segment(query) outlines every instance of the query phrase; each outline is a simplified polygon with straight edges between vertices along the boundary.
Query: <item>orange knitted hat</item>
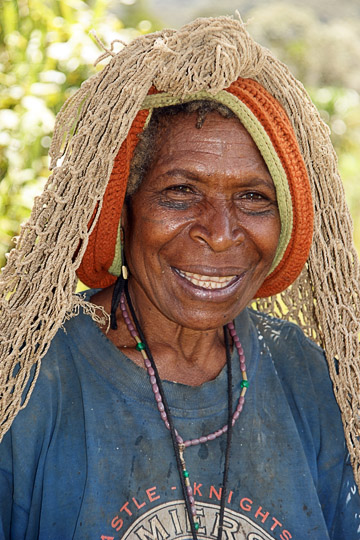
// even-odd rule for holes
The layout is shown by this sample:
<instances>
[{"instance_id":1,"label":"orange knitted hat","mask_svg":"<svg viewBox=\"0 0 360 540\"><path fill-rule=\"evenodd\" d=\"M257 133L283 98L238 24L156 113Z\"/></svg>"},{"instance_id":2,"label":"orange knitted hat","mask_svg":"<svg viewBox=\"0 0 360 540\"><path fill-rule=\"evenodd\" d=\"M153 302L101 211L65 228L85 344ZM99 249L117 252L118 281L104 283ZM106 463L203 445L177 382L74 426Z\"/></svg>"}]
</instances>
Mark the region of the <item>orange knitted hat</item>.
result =
<instances>
[{"instance_id":1,"label":"orange knitted hat","mask_svg":"<svg viewBox=\"0 0 360 540\"><path fill-rule=\"evenodd\" d=\"M276 294L286 289L298 276L307 259L312 241L313 227L313 208L310 185L304 161L301 154L294 131L286 114L276 99L254 80L240 78L226 89L227 95L235 96L245 107L251 119L256 119L265 135L271 143L271 151L276 154L286 175L292 208L288 210L292 220L290 232L287 236L286 243L282 250L280 259L267 277L255 297L264 297ZM138 140L138 136L143 130L150 111L142 108L138 113L115 159L114 164L106 190L99 218L89 238L88 245L77 273L79 279L89 287L104 288L114 283L117 277L109 272L114 260L117 242L118 229L127 185L131 162ZM268 165L263 145L254 140ZM158 94L160 101L159 106L166 106L165 94ZM158 92L153 87L148 94L150 95ZM283 230L285 218L280 213ZM200 99L196 96L185 101ZM278 193L278 186L273 175L274 182ZM208 98L217 100L217 95ZM224 98L218 100L227 104Z\"/></svg>"}]
</instances>

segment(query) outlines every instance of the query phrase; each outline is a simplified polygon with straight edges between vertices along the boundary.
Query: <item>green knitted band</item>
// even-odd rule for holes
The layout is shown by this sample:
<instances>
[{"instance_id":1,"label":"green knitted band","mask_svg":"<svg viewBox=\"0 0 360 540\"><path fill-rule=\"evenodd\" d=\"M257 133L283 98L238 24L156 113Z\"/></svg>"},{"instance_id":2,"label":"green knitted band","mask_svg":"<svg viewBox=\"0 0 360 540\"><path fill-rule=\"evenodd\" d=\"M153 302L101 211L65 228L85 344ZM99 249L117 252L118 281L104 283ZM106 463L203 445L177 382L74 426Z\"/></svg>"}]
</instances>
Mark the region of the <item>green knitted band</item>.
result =
<instances>
[{"instance_id":1,"label":"green knitted band","mask_svg":"<svg viewBox=\"0 0 360 540\"><path fill-rule=\"evenodd\" d=\"M120 276L121 272L122 265L121 252L121 218L119 221L117 232L117 236L115 248L115 253L113 261L109 269L109 273L116 276Z\"/></svg>"},{"instance_id":2,"label":"green knitted band","mask_svg":"<svg viewBox=\"0 0 360 540\"><path fill-rule=\"evenodd\" d=\"M149 109L149 113L144 130L150 121L153 109L175 105L192 101L207 100L216 101L226 106L237 116L256 144L267 166L275 186L281 225L281 231L277 250L269 274L273 271L282 259L291 237L293 225L292 201L286 173L266 131L251 110L235 96L223 90L214 95L204 91L194 93L182 98L163 93L148 95L143 102L142 109ZM121 272L121 254L120 233L121 223L119 223L114 259L109 270L111 274L119 276Z\"/></svg>"}]
</instances>

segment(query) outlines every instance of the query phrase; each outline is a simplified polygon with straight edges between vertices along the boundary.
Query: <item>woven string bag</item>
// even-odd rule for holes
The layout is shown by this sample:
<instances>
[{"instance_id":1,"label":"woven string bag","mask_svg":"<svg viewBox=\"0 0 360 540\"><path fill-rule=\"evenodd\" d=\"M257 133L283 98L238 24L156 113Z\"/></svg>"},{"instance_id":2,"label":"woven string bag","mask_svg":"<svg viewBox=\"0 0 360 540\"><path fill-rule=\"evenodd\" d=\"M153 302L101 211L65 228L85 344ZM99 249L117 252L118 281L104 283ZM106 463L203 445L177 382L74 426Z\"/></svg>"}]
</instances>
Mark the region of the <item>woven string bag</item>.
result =
<instances>
[{"instance_id":1,"label":"woven string bag","mask_svg":"<svg viewBox=\"0 0 360 540\"><path fill-rule=\"evenodd\" d=\"M98 73L86 81L64 105L58 116L50 152L52 173L41 195L36 198L30 219L22 228L17 244L0 276L0 437L8 430L17 413L27 404L38 375L42 359L55 335L66 319L78 314L80 307L98 322L106 325L107 315L75 293L77 278L76 273L101 210L103 198L116 156L151 87L179 98L205 90L213 96L240 77L254 79L281 104L292 124L308 173L314 205L314 236L308 259L299 278L281 294L256 300L256 308L278 317L294 321L301 326L306 334L325 349L336 398L341 411L345 435L357 483L360 487L360 374L359 359L360 309L359 264L352 240L352 225L327 126L323 122L303 87L269 51L252 40L241 21L228 17L195 20L177 31L167 30L139 37L116 53L110 47L99 59L110 57L109 63Z\"/></svg>"}]
</instances>

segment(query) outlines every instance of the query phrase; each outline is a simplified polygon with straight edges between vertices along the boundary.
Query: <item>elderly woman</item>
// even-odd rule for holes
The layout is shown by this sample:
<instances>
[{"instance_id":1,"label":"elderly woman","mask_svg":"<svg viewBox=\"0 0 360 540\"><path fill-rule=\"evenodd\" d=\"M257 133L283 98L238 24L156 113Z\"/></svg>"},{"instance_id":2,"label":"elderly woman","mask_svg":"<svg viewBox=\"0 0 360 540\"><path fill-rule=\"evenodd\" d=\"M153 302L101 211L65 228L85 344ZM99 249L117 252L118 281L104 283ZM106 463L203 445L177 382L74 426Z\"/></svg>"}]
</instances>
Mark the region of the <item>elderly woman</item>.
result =
<instances>
[{"instance_id":1,"label":"elderly woman","mask_svg":"<svg viewBox=\"0 0 360 540\"><path fill-rule=\"evenodd\" d=\"M113 57L104 70L84 84L60 113L52 147L54 171L19 239L2 277L3 431L5 435L0 446L1 537L17 539L249 539L354 540L360 537L360 502L323 350L316 343L325 347L356 479L359 475L358 358L359 307L358 263L349 236L350 225L327 132L301 86L271 54L252 41L239 21L224 18L198 20L177 32L169 30L137 39ZM90 290L74 296L75 271ZM257 310L247 307L257 298Z\"/></svg>"}]
</instances>

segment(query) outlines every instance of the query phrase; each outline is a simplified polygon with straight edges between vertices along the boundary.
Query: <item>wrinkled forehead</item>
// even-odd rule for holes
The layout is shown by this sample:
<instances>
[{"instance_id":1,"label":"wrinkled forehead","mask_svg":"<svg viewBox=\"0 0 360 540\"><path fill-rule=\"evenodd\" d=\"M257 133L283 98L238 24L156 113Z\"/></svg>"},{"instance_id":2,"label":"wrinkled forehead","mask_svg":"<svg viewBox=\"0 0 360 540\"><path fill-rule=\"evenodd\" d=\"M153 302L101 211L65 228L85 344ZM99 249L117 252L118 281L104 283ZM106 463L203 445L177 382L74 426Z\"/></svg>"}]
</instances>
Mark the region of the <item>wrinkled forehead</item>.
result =
<instances>
[{"instance_id":1,"label":"wrinkled forehead","mask_svg":"<svg viewBox=\"0 0 360 540\"><path fill-rule=\"evenodd\" d=\"M236 116L229 111L225 116L215 109L207 107L209 102L199 102L199 108L195 110L182 110L174 115L169 113L168 109L159 109L156 113L157 119L155 129L146 130L144 134L146 148L138 146L147 166L138 185L144 182L149 172L154 166L173 169L188 168L188 175L195 174L222 177L243 177L247 175L265 175L267 181L274 184L265 162L253 139ZM129 182L134 178L130 175ZM196 101L190 103L196 105Z\"/></svg>"}]
</instances>

